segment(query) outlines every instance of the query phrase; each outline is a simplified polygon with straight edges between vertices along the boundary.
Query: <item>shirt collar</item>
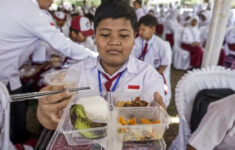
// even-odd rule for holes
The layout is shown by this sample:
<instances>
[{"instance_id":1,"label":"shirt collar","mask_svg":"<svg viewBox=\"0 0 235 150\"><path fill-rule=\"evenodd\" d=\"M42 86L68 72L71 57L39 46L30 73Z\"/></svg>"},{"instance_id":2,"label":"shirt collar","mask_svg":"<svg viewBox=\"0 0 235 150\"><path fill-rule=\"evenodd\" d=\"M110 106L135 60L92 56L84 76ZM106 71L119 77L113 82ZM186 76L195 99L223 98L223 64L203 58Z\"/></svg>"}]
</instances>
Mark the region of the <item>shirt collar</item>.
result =
<instances>
[{"instance_id":1,"label":"shirt collar","mask_svg":"<svg viewBox=\"0 0 235 150\"><path fill-rule=\"evenodd\" d=\"M148 42L148 45L154 42L155 37L156 38L154 34L151 39L148 41L144 40L144 43Z\"/></svg>"},{"instance_id":2,"label":"shirt collar","mask_svg":"<svg viewBox=\"0 0 235 150\"><path fill-rule=\"evenodd\" d=\"M134 57L130 55L128 59L120 69L115 73L114 73L113 77L114 76L118 73L124 71L126 68L128 72L136 74L137 72L138 74L138 71L136 63L136 58L134 58ZM85 60L85 64L86 64L85 68L91 68L89 69L96 68L100 71L108 75L104 70L100 63L100 57L96 57L98 58L93 58Z\"/></svg>"}]
</instances>

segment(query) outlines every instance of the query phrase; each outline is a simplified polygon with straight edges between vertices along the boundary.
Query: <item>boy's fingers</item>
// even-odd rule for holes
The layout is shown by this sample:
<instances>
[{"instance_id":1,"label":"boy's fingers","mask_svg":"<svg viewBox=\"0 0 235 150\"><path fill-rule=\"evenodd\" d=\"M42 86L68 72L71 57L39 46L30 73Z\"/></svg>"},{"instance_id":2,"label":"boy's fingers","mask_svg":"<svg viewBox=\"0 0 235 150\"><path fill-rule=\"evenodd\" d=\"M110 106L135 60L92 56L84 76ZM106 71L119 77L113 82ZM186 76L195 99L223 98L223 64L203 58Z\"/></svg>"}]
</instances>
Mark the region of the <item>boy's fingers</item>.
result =
<instances>
[{"instance_id":1,"label":"boy's fingers","mask_svg":"<svg viewBox=\"0 0 235 150\"><path fill-rule=\"evenodd\" d=\"M157 92L155 92L154 95L154 101L158 102L164 109L166 109L165 102L164 104L163 99L161 95Z\"/></svg>"},{"instance_id":2,"label":"boy's fingers","mask_svg":"<svg viewBox=\"0 0 235 150\"><path fill-rule=\"evenodd\" d=\"M62 111L63 111L64 108L69 104L70 100L65 100L61 102L57 104L56 103L56 108L57 112Z\"/></svg>"},{"instance_id":3,"label":"boy's fingers","mask_svg":"<svg viewBox=\"0 0 235 150\"><path fill-rule=\"evenodd\" d=\"M48 86L47 86L41 89L40 91L53 91L66 89L64 85L50 85Z\"/></svg>"},{"instance_id":4,"label":"boy's fingers","mask_svg":"<svg viewBox=\"0 0 235 150\"><path fill-rule=\"evenodd\" d=\"M64 93L53 94L55 95L46 96L42 98L39 99L39 103L50 104L55 103L61 100L66 99L71 97L71 93L67 92L62 92Z\"/></svg>"}]
</instances>

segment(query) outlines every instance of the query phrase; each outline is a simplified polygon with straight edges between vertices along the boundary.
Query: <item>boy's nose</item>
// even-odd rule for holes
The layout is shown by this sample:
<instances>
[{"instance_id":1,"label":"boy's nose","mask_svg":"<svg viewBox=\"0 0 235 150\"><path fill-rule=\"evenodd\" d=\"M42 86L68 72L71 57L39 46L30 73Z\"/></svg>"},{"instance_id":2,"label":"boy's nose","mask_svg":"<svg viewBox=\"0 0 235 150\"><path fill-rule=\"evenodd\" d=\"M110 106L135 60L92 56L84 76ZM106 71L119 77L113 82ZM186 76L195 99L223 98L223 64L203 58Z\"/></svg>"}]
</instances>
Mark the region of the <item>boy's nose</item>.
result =
<instances>
[{"instance_id":1,"label":"boy's nose","mask_svg":"<svg viewBox=\"0 0 235 150\"><path fill-rule=\"evenodd\" d=\"M122 45L121 44L120 40L116 37L113 36L110 40L109 45L116 46Z\"/></svg>"},{"instance_id":2,"label":"boy's nose","mask_svg":"<svg viewBox=\"0 0 235 150\"><path fill-rule=\"evenodd\" d=\"M110 46L120 46L121 44L121 42L117 40L111 40L109 43Z\"/></svg>"}]
</instances>

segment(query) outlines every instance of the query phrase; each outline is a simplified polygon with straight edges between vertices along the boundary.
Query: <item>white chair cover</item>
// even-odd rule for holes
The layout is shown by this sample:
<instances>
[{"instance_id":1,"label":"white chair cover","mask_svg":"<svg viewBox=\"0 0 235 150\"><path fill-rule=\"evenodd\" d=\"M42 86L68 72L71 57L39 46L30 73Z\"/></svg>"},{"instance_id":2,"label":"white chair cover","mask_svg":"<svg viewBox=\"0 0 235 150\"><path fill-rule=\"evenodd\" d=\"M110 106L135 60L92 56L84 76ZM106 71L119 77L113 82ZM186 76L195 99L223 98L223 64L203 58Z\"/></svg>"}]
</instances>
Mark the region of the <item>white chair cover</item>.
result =
<instances>
[{"instance_id":1,"label":"white chair cover","mask_svg":"<svg viewBox=\"0 0 235 150\"><path fill-rule=\"evenodd\" d=\"M169 148L169 150L186 150L186 145L188 144L188 140L191 135L190 125L189 127L193 104L196 94L201 90L205 89L220 88L230 88L234 90L235 90L235 71L218 66L212 66L214 67L209 67L200 69L196 69L192 71L190 71L185 75L181 78L181 79L177 84L175 91L175 101L177 109L179 114L180 120L178 135Z\"/></svg>"},{"instance_id":2,"label":"white chair cover","mask_svg":"<svg viewBox=\"0 0 235 150\"><path fill-rule=\"evenodd\" d=\"M9 135L10 135L9 131L10 123L10 111L9 94L7 88L5 86L1 81L0 83L0 126L1 130L0 137L0 149L5 150L15 150L15 148L10 141Z\"/></svg>"},{"instance_id":3,"label":"white chair cover","mask_svg":"<svg viewBox=\"0 0 235 150\"><path fill-rule=\"evenodd\" d=\"M173 64L174 68L179 69L186 70L190 68L191 67L190 64L190 53L187 51L182 49L181 46L181 41L183 30L183 28L182 28L178 30L174 30L174 39L175 39L173 50Z\"/></svg>"}]
</instances>

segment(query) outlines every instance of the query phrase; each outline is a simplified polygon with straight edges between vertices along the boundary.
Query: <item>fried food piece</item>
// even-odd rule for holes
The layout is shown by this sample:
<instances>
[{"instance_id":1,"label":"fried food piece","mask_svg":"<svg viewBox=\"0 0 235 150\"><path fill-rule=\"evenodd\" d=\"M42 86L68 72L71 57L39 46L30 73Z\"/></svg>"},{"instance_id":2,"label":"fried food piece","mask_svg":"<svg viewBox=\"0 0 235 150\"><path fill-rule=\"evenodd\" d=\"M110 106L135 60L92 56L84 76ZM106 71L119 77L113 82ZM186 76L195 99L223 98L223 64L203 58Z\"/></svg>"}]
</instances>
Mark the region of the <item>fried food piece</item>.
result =
<instances>
[{"instance_id":1,"label":"fried food piece","mask_svg":"<svg viewBox=\"0 0 235 150\"><path fill-rule=\"evenodd\" d=\"M116 105L118 107L145 107L149 104L145 101L143 100L140 100L140 97L136 97L134 101L118 101Z\"/></svg>"}]
</instances>

